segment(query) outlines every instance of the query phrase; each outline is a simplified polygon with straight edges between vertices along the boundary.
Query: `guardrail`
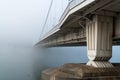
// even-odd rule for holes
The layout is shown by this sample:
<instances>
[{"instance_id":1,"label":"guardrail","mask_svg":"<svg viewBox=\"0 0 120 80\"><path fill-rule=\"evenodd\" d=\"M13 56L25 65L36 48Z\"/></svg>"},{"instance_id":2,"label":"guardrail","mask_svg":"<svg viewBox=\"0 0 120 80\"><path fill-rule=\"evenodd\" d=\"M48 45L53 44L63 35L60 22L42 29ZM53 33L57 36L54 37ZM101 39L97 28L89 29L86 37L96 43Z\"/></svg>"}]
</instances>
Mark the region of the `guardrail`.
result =
<instances>
[{"instance_id":1,"label":"guardrail","mask_svg":"<svg viewBox=\"0 0 120 80\"><path fill-rule=\"evenodd\" d=\"M69 2L68 6L67 6L59 20L58 25L57 23L54 27L53 25L53 29L49 30L46 34L43 35L45 36L40 39L42 40L52 34L58 30L59 30L60 25L59 25L64 19L70 10L77 6L77 5L81 4L87 0L73 0Z\"/></svg>"},{"instance_id":2,"label":"guardrail","mask_svg":"<svg viewBox=\"0 0 120 80\"><path fill-rule=\"evenodd\" d=\"M63 13L63 14L59 20L59 22L61 22L67 14L69 10L73 8L79 4L87 0L72 0L68 5Z\"/></svg>"}]
</instances>

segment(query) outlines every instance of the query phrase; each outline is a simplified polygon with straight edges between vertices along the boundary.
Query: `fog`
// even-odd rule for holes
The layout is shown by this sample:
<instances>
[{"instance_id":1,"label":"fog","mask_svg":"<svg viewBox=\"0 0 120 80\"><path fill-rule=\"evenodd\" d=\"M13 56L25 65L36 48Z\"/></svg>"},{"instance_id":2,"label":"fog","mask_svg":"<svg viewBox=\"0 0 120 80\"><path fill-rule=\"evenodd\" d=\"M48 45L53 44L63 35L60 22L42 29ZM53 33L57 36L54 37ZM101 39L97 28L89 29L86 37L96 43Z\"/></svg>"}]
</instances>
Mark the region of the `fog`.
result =
<instances>
[{"instance_id":1,"label":"fog","mask_svg":"<svg viewBox=\"0 0 120 80\"><path fill-rule=\"evenodd\" d=\"M34 67L39 67L41 70L42 68L38 66L36 65L42 65L43 58L42 55L42 51L37 52L34 48L33 46L39 41L41 30L42 32L43 25L45 21L46 17L50 4L51 0L11 0L0 0L0 66L1 64L0 71L0 80L34 80L39 78L40 74L35 74L41 72L39 71L35 71L38 69ZM60 5L64 7L65 3L63 3L64 0L60 1L59 0L56 2L55 0L54 3L56 6L59 2L64 5ZM50 17L53 14L51 10L51 14ZM39 56L38 60L35 58ZM40 60L40 63L36 64L35 63L39 62ZM55 8L55 6L53 6L52 9ZM47 27L47 31L49 30ZM46 32L46 28L45 31L43 32ZM58 7L60 7L59 4ZM57 9L56 11L58 11ZM53 15L52 17L54 17ZM52 23L54 23L53 21ZM67 3L67 0L66 1ZM36 76L37 75L39 76Z\"/></svg>"},{"instance_id":2,"label":"fog","mask_svg":"<svg viewBox=\"0 0 120 80\"><path fill-rule=\"evenodd\" d=\"M0 80L35 80L36 78L34 77L33 64L34 60L33 55L34 57L35 52L33 52L33 46L39 39L40 34L43 23L45 19L45 16L47 13L48 6L46 6L50 4L49 0L44 1L40 0L0 0L0 67Z\"/></svg>"},{"instance_id":3,"label":"fog","mask_svg":"<svg viewBox=\"0 0 120 80\"><path fill-rule=\"evenodd\" d=\"M57 47L44 49L32 47L39 41L40 36L46 17L51 0L4 0L0 0L0 80L40 80L41 71L50 67L57 67L62 65L66 63L86 63L88 60L87 56L86 47ZM65 8L68 3L68 0L55 0L53 3L52 9L48 18L48 20L45 26L47 26L43 32L44 33L50 30L53 26L57 24L60 17ZM120 52L118 47L113 47L113 58L109 61L114 62L120 62L119 58L120 54L117 52Z\"/></svg>"}]
</instances>

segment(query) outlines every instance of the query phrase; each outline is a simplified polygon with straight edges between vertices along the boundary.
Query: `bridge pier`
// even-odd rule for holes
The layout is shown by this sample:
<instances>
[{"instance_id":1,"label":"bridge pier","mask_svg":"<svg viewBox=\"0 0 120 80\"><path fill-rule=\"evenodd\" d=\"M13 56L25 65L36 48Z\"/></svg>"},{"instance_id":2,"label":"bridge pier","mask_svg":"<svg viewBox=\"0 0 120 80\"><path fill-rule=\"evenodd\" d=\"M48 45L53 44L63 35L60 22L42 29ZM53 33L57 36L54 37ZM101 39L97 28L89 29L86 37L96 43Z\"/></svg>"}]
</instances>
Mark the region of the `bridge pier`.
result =
<instances>
[{"instance_id":1,"label":"bridge pier","mask_svg":"<svg viewBox=\"0 0 120 80\"><path fill-rule=\"evenodd\" d=\"M94 67L113 67L113 66L110 62L109 64L109 60L112 56L112 42L113 26L113 17L109 16L95 15L92 18L92 20L87 20L86 23L86 29L87 35L86 33L87 39L87 46L88 54L89 62L86 64Z\"/></svg>"}]
</instances>

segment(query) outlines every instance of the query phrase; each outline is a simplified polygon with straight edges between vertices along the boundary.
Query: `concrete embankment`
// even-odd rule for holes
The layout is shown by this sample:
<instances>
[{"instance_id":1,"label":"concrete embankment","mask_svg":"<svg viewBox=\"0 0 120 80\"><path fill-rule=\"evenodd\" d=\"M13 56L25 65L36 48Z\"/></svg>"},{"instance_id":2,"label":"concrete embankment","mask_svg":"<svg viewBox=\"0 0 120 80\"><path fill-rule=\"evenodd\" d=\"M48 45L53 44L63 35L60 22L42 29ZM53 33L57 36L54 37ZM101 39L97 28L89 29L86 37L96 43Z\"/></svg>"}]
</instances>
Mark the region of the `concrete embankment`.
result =
<instances>
[{"instance_id":1,"label":"concrete embankment","mask_svg":"<svg viewBox=\"0 0 120 80\"><path fill-rule=\"evenodd\" d=\"M120 64L114 63L113 65L115 66L111 68L97 68L85 65L86 64L76 64L70 63L72 64L65 64L62 66L58 68L50 68L46 70L45 69L42 73L42 80L120 80Z\"/></svg>"}]
</instances>

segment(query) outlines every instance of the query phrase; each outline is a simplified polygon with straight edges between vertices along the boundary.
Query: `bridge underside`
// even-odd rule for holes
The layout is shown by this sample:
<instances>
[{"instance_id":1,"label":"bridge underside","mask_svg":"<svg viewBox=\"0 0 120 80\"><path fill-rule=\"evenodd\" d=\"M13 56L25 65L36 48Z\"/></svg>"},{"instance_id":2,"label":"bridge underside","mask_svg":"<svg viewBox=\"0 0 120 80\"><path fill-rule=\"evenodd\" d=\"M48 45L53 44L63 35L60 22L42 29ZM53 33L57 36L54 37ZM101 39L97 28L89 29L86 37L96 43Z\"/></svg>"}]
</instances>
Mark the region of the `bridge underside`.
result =
<instances>
[{"instance_id":1,"label":"bridge underside","mask_svg":"<svg viewBox=\"0 0 120 80\"><path fill-rule=\"evenodd\" d=\"M81 4L76 6L72 9L69 10L62 20L61 19L59 26L58 24L60 30L55 31L55 32L48 36L43 38L38 44L40 44L40 46L44 46L48 47L53 46L83 46L87 45L88 54L89 62L86 64L88 65L96 67L113 67L113 65L107 61L112 57L112 45L120 45L120 0L94 0L94 1L90 3L90 4L79 9L80 5L84 4L84 2ZM53 30L55 30L54 28Z\"/></svg>"},{"instance_id":2,"label":"bridge underside","mask_svg":"<svg viewBox=\"0 0 120 80\"><path fill-rule=\"evenodd\" d=\"M112 44L115 45L120 45L120 0L97 0L95 1L87 6L86 6L81 9L74 12L68 16L66 20L65 20L63 24L59 24L62 26L60 26L60 30L45 38L38 43L39 44L42 46L86 46L86 39L87 41L86 34L86 20L92 20L94 15L110 16L113 17L113 27L112 42L113 40ZM73 9L73 10L78 7L79 7L79 5L74 8ZM68 12L69 13L71 10Z\"/></svg>"}]
</instances>

